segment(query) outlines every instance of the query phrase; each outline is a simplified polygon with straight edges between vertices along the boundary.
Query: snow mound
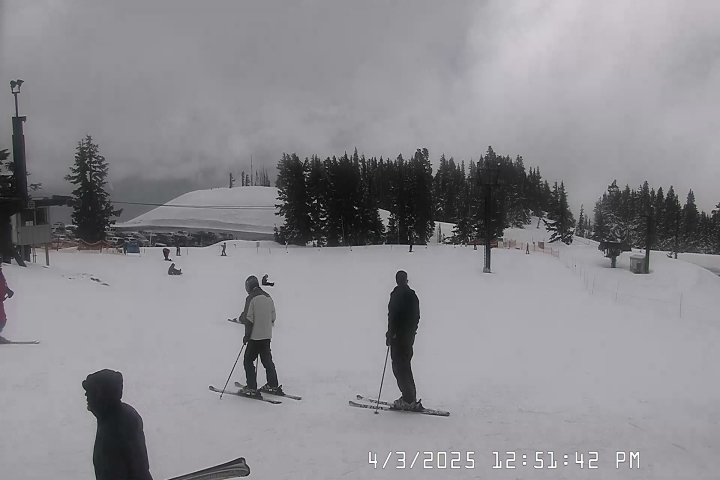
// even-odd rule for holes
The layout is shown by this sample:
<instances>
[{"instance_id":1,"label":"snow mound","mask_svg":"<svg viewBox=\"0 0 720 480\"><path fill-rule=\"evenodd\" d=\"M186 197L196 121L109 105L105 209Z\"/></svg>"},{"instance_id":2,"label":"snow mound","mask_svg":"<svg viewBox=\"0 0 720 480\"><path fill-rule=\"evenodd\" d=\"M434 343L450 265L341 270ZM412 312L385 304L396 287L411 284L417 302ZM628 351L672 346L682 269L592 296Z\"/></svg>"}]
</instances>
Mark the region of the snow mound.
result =
<instances>
[{"instance_id":1,"label":"snow mound","mask_svg":"<svg viewBox=\"0 0 720 480\"><path fill-rule=\"evenodd\" d=\"M217 188L190 192L127 222L116 224L117 229L177 229L200 230L217 230L255 234L258 240L266 239L273 234L274 225L281 225L283 221L281 216L276 215L276 207L278 192L275 187Z\"/></svg>"}]
</instances>

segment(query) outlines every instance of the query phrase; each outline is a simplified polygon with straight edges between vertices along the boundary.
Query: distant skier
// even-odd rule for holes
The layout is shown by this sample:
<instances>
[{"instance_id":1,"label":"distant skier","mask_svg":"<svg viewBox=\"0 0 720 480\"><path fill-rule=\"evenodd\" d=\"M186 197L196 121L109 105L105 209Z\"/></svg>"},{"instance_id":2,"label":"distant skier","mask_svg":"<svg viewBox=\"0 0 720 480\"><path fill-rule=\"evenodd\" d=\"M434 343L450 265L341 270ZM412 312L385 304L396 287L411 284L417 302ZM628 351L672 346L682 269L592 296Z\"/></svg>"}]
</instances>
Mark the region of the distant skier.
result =
<instances>
[{"instance_id":1,"label":"distant skier","mask_svg":"<svg viewBox=\"0 0 720 480\"><path fill-rule=\"evenodd\" d=\"M163 252L164 257L165 261L173 261L169 258L170 250L169 248L163 248L162 252Z\"/></svg>"},{"instance_id":2,"label":"distant skier","mask_svg":"<svg viewBox=\"0 0 720 480\"><path fill-rule=\"evenodd\" d=\"M262 285L264 286L268 286L273 287L275 283L273 282L269 282L268 279L268 274L265 274L262 279Z\"/></svg>"},{"instance_id":3,"label":"distant skier","mask_svg":"<svg viewBox=\"0 0 720 480\"><path fill-rule=\"evenodd\" d=\"M176 243L176 256L181 256L181 248L179 243L180 242Z\"/></svg>"},{"instance_id":4,"label":"distant skier","mask_svg":"<svg viewBox=\"0 0 720 480\"><path fill-rule=\"evenodd\" d=\"M416 389L411 366L411 362L413 354L413 347L418 327L420 315L419 308L419 300L414 290L409 287L407 273L401 270L396 273L396 286L392 292L388 306L388 330L386 334L386 345L390 347L392 363L392 369L402 396L393 403L394 407L409 410L422 410L423 406L416 396Z\"/></svg>"},{"instance_id":5,"label":"distant skier","mask_svg":"<svg viewBox=\"0 0 720 480\"><path fill-rule=\"evenodd\" d=\"M153 480L150 471L142 418L132 406L122 402L123 378L121 372L105 369L88 375L81 385L86 392L87 408L97 419L97 428L93 454L93 462L96 480Z\"/></svg>"},{"instance_id":6,"label":"distant skier","mask_svg":"<svg viewBox=\"0 0 720 480\"><path fill-rule=\"evenodd\" d=\"M526 254L530 254L529 249L529 243L526 243Z\"/></svg>"},{"instance_id":7,"label":"distant skier","mask_svg":"<svg viewBox=\"0 0 720 480\"><path fill-rule=\"evenodd\" d=\"M272 332L276 318L276 312L273 300L268 293L261 289L258 280L255 276L250 276L246 279L245 286L247 296L244 309L238 320L245 325L245 335L242 342L247 345L244 358L244 367L246 374L246 385L241 391L244 395L259 396L261 391L266 391L282 395L282 389L278 381L276 369L273 361L270 347ZM267 382L258 392L257 385L257 374L254 363L259 355L266 372Z\"/></svg>"},{"instance_id":8,"label":"distant skier","mask_svg":"<svg viewBox=\"0 0 720 480\"><path fill-rule=\"evenodd\" d=\"M168 270L168 275L182 275L182 273L181 269L176 269L175 267L175 263L171 263L171 264Z\"/></svg>"},{"instance_id":9,"label":"distant skier","mask_svg":"<svg viewBox=\"0 0 720 480\"><path fill-rule=\"evenodd\" d=\"M221 245L222 249L221 256L227 256L226 253L226 243L224 243Z\"/></svg>"},{"instance_id":10,"label":"distant skier","mask_svg":"<svg viewBox=\"0 0 720 480\"><path fill-rule=\"evenodd\" d=\"M10 289L8 285L2 269L2 262L0 262L0 332L2 332L7 322L6 314L4 306L4 301L9 298L12 298L14 294L14 291Z\"/></svg>"}]
</instances>

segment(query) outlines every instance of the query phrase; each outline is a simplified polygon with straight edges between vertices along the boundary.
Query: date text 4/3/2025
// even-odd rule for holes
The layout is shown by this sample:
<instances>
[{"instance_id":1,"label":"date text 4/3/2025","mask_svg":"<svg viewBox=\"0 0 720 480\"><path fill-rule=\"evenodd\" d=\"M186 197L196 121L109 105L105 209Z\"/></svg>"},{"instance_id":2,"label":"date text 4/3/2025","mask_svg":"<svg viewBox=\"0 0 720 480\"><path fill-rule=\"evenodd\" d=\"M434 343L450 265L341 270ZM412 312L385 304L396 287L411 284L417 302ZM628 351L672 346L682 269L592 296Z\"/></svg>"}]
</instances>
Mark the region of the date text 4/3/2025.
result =
<instances>
[{"instance_id":1,"label":"date text 4/3/2025","mask_svg":"<svg viewBox=\"0 0 720 480\"><path fill-rule=\"evenodd\" d=\"M602 465L613 466L617 469L624 468L636 469L640 468L640 451L616 451L614 458L601 462L599 452L588 452L558 453L551 451L544 452L536 451L531 454L519 453L512 451L508 451L503 454L499 452L492 452L494 459L493 469L512 469L520 467L531 467L537 469L552 469L570 467L596 469Z\"/></svg>"},{"instance_id":2,"label":"date text 4/3/2025","mask_svg":"<svg viewBox=\"0 0 720 480\"><path fill-rule=\"evenodd\" d=\"M368 461L373 468L390 469L388 468L401 469L473 469L477 466L474 458L475 452L469 451L465 452L457 451L390 451L388 452L377 452L369 452Z\"/></svg>"}]
</instances>

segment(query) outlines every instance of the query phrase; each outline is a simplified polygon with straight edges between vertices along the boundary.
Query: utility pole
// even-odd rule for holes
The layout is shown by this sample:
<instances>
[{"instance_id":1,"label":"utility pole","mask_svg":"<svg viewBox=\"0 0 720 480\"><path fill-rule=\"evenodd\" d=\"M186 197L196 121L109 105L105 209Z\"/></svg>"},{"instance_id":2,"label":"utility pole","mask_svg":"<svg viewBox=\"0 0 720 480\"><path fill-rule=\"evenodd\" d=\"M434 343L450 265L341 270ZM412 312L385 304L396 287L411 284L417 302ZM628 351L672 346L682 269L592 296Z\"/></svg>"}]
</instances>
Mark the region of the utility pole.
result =
<instances>
[{"instance_id":1,"label":"utility pole","mask_svg":"<svg viewBox=\"0 0 720 480\"><path fill-rule=\"evenodd\" d=\"M485 243L485 263L483 273L491 273L491 243L492 239L491 218L491 190L493 186L499 186L500 166L499 162L496 166L491 166L488 160L485 166L478 169L478 183L484 185L486 188L485 215L485 232L486 236Z\"/></svg>"},{"instance_id":2,"label":"utility pole","mask_svg":"<svg viewBox=\"0 0 720 480\"><path fill-rule=\"evenodd\" d=\"M253 172L253 166L252 153L251 155L251 171L250 173L251 185L254 185Z\"/></svg>"}]
</instances>

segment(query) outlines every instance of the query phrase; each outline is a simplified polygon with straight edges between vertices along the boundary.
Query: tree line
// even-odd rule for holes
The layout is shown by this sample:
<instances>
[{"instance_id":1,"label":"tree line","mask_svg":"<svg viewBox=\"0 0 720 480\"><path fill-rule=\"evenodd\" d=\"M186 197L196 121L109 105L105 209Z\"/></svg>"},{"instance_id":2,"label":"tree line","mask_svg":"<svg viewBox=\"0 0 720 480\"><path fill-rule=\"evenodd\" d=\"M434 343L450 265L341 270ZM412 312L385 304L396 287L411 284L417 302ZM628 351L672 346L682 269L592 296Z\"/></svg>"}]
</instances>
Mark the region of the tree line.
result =
<instances>
[{"instance_id":1,"label":"tree line","mask_svg":"<svg viewBox=\"0 0 720 480\"><path fill-rule=\"evenodd\" d=\"M470 160L467 171L464 160L458 164L453 158L440 157L438 170L434 173L427 148L418 149L407 160L401 153L395 160L359 155L357 149L350 155L328 157L322 160L316 155L301 160L296 153L284 153L277 166L278 214L284 216L284 223L275 229L275 238L277 242L301 245L311 243L320 246L357 245L386 243L405 244L425 244L432 238L437 221L456 224L447 237L438 231L441 241L458 244L466 244L474 239L484 238L488 230L493 237L501 237L505 228L526 226L533 214L542 217L553 234L550 240L571 243L576 223L570 211L564 184L551 186L541 176L539 167L526 171L523 158L498 155L489 146L487 152L476 161ZM485 206L488 200L480 180L484 167L499 170L500 188L493 188L490 200L491 219L489 225L485 217ZM390 211L387 228L383 225L379 209Z\"/></svg>"},{"instance_id":2,"label":"tree line","mask_svg":"<svg viewBox=\"0 0 720 480\"><path fill-rule=\"evenodd\" d=\"M682 206L679 196L671 184L666 194L661 186L655 191L646 181L636 189L631 189L627 184L622 191L615 180L595 203L593 223L581 214L577 235L601 241L627 242L634 248L645 248L650 227L651 248L679 252L720 254L720 202L710 214L698 209L692 189L688 193Z\"/></svg>"},{"instance_id":3,"label":"tree line","mask_svg":"<svg viewBox=\"0 0 720 480\"><path fill-rule=\"evenodd\" d=\"M241 186L259 186L270 187L271 183L269 175L267 170L263 167L260 171L255 170L255 179L253 183L251 175L242 170L240 177L241 182ZM231 171L229 174L229 188L235 187L237 179Z\"/></svg>"}]
</instances>

